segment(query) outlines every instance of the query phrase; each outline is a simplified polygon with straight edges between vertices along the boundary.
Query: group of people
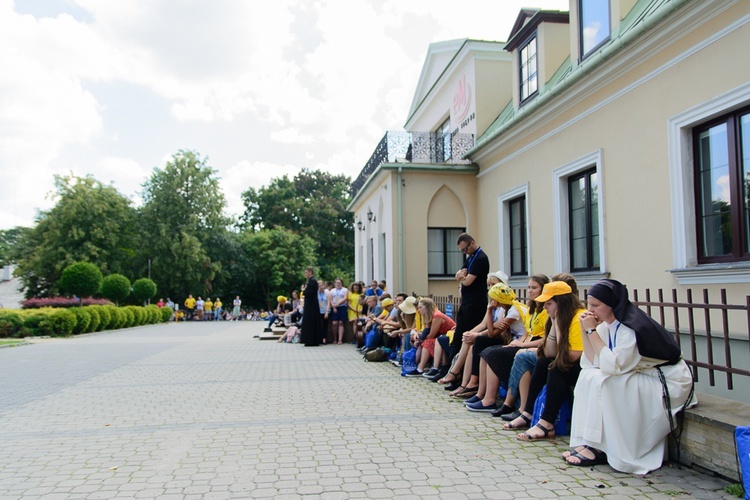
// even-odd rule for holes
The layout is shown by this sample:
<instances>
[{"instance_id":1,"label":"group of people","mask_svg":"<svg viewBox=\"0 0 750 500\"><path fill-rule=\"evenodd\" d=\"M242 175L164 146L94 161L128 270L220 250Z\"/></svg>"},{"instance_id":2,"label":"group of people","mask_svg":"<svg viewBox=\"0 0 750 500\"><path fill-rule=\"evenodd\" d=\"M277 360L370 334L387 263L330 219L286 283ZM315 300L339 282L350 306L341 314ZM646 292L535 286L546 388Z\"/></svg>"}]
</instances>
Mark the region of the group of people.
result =
<instances>
[{"instance_id":1,"label":"group of people","mask_svg":"<svg viewBox=\"0 0 750 500\"><path fill-rule=\"evenodd\" d=\"M460 286L461 302L455 320L441 312L430 298L415 298L402 293L393 297L373 283L370 294L361 294L361 287L344 288L339 279L327 303L319 302L320 286L308 267L300 339L307 347L321 344L324 338L323 308L333 323L334 336L341 343L344 320L357 321L358 342L364 351L381 345L414 355L416 367L403 375L426 378L448 389L450 398L463 399L468 411L485 412L504 421L501 429L517 433L517 439L528 442L555 437L555 422L564 403L572 400L569 449L560 457L572 466L589 466L606 463L618 471L643 474L661 467L666 448L666 437L675 426L676 413L696 403L693 391L693 379L673 335L629 301L627 287L616 280L604 279L587 289L586 304L582 302L575 278L567 274L530 276L525 304L518 300L504 272L490 273L489 259L471 236L465 233L458 238L457 246L466 256L465 265L454 275ZM364 296L363 309L350 306L346 299L357 293ZM531 421L538 400L543 403L534 426ZM506 388L504 400L499 400L500 387Z\"/></svg>"},{"instance_id":2,"label":"group of people","mask_svg":"<svg viewBox=\"0 0 750 500\"><path fill-rule=\"evenodd\" d=\"M165 307L174 310L173 318L175 321L184 320L192 321L229 320L236 320L240 319L242 314L241 307L242 302L239 296L236 296L232 304L232 309L224 310L224 304L218 296L213 302L209 296L205 301L200 295L196 300L190 293L183 303L184 310L181 309L179 303L172 301L169 297L165 300L161 297L156 305L160 308Z\"/></svg>"}]
</instances>

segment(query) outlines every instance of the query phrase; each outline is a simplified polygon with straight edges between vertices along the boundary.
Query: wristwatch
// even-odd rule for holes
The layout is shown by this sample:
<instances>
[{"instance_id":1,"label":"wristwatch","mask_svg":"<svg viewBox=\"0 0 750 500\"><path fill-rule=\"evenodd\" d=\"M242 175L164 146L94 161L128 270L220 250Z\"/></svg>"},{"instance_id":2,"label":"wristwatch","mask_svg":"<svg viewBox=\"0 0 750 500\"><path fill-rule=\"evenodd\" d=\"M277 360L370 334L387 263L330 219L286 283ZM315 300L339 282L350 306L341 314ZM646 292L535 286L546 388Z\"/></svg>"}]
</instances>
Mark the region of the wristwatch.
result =
<instances>
[{"instance_id":1,"label":"wristwatch","mask_svg":"<svg viewBox=\"0 0 750 500\"><path fill-rule=\"evenodd\" d=\"M593 329L589 329L585 331L586 334L590 334L597 331L596 330L595 328L591 328Z\"/></svg>"}]
</instances>

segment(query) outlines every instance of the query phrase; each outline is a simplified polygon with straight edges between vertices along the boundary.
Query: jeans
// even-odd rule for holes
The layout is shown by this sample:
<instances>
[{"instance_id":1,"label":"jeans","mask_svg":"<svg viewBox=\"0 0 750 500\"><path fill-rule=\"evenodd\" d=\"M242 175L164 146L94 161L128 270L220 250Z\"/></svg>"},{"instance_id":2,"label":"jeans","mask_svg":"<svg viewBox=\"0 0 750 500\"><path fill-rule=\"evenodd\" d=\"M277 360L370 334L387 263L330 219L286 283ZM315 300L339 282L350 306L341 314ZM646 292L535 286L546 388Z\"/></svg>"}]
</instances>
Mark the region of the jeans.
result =
<instances>
[{"instance_id":1,"label":"jeans","mask_svg":"<svg viewBox=\"0 0 750 500\"><path fill-rule=\"evenodd\" d=\"M537 360L536 350L534 349L530 351L518 352L515 356L508 383L508 390L512 396L517 397L518 395L518 387L521 379L526 372L532 372L536 364Z\"/></svg>"}]
</instances>

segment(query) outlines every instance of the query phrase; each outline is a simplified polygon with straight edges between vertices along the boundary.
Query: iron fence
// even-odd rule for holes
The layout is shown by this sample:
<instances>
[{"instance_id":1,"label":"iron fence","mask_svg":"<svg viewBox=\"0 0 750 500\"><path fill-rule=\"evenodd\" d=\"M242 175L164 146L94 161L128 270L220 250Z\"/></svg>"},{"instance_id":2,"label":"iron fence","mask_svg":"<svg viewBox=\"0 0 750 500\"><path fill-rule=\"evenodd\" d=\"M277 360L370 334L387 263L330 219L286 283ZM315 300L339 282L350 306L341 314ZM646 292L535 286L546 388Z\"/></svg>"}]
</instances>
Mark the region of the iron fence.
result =
<instances>
[{"instance_id":1,"label":"iron fence","mask_svg":"<svg viewBox=\"0 0 750 500\"><path fill-rule=\"evenodd\" d=\"M716 372L726 374L726 386L728 390L734 390L734 375L750 377L750 368L734 361L750 353L750 295L745 297L745 304L728 304L726 289L720 289L718 301L711 297L708 289L704 289L697 299L693 290L687 288L684 292L684 300L679 300L677 289L672 289L667 300L662 289L655 290L646 289L641 292L634 289L632 293L632 302L641 308L674 335L683 352L683 356L686 362L692 369L696 383L703 375L701 371L706 370L710 387L716 386ZM445 311L447 303L452 305L454 318L460 304L460 296L431 296L441 310ZM526 289L515 289L520 301L525 301ZM749 350L743 353L744 348Z\"/></svg>"}]
</instances>

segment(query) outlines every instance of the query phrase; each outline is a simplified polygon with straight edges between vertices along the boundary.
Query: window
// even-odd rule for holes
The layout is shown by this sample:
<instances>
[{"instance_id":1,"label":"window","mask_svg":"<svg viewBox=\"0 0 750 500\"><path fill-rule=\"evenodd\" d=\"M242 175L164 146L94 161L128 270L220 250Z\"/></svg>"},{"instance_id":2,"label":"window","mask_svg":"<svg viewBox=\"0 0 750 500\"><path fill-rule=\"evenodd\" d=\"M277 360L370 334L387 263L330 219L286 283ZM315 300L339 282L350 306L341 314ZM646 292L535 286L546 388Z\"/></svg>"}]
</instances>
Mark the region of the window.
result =
<instances>
[{"instance_id":1,"label":"window","mask_svg":"<svg viewBox=\"0 0 750 500\"><path fill-rule=\"evenodd\" d=\"M509 235L510 257L510 264L511 276L528 275L527 264L526 220L526 199L524 195L508 202Z\"/></svg>"},{"instance_id":2,"label":"window","mask_svg":"<svg viewBox=\"0 0 750 500\"><path fill-rule=\"evenodd\" d=\"M569 225L570 263L570 271L587 271L598 270L600 265L599 257L598 186L597 172L596 168L568 177Z\"/></svg>"},{"instance_id":3,"label":"window","mask_svg":"<svg viewBox=\"0 0 750 500\"><path fill-rule=\"evenodd\" d=\"M610 23L609 0L579 0L579 37L581 60L604 42L609 39L610 33Z\"/></svg>"},{"instance_id":4,"label":"window","mask_svg":"<svg viewBox=\"0 0 750 500\"><path fill-rule=\"evenodd\" d=\"M748 189L750 182L750 109L745 109L694 129L694 160L698 257L699 263L721 262L743 260L750 260L750 201Z\"/></svg>"},{"instance_id":5,"label":"window","mask_svg":"<svg viewBox=\"0 0 750 500\"><path fill-rule=\"evenodd\" d=\"M436 162L441 163L446 162L452 157L451 144L450 119L447 119L438 129L436 133L436 151L437 155Z\"/></svg>"},{"instance_id":6,"label":"window","mask_svg":"<svg viewBox=\"0 0 750 500\"><path fill-rule=\"evenodd\" d=\"M428 228L428 275L431 277L445 277L452 276L463 266L463 254L458 248L456 242L460 234L465 232L465 228Z\"/></svg>"},{"instance_id":7,"label":"window","mask_svg":"<svg viewBox=\"0 0 750 500\"><path fill-rule=\"evenodd\" d=\"M538 72L537 53L537 40L535 35L519 50L520 76L520 99L522 103L537 92L538 88L538 83L537 76Z\"/></svg>"}]
</instances>

